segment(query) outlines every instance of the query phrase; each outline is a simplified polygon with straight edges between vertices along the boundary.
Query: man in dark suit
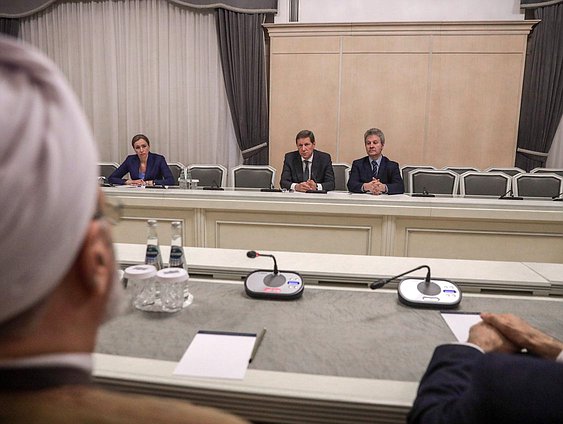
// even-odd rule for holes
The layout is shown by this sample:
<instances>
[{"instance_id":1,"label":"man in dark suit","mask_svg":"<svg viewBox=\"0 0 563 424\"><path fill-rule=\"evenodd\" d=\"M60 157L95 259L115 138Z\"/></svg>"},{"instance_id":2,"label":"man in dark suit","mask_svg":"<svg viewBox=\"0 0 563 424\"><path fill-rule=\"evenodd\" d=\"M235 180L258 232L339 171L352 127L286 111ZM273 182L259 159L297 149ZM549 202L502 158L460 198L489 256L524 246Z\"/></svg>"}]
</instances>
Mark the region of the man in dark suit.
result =
<instances>
[{"instance_id":1,"label":"man in dark suit","mask_svg":"<svg viewBox=\"0 0 563 424\"><path fill-rule=\"evenodd\" d=\"M382 131L376 128L370 128L364 135L364 139L367 156L353 161L349 179L347 186L349 191L355 193L370 193L375 195L384 194L400 194L404 193L404 186L398 163L390 160L381 154L385 143L385 137Z\"/></svg>"},{"instance_id":2,"label":"man in dark suit","mask_svg":"<svg viewBox=\"0 0 563 424\"><path fill-rule=\"evenodd\" d=\"M436 349L427 370L420 383L417 396L408 417L408 424L450 424L550 424L562 421L563 413L563 343L538 330L514 315L483 313L482 321L471 328L468 343L443 345ZM515 354L525 348L528 354Z\"/></svg>"},{"instance_id":3,"label":"man in dark suit","mask_svg":"<svg viewBox=\"0 0 563 424\"><path fill-rule=\"evenodd\" d=\"M290 152L285 155L280 184L281 188L304 192L311 190L334 190L335 186L335 181L331 158L330 154L315 149L316 146L315 137L312 131L306 130L301 130L296 137L296 141L297 151Z\"/></svg>"},{"instance_id":4,"label":"man in dark suit","mask_svg":"<svg viewBox=\"0 0 563 424\"><path fill-rule=\"evenodd\" d=\"M148 424L200 424L241 424L246 422L227 413L177 400L113 392L96 386L91 380L94 347L99 326L119 312L123 290L117 277L116 264L107 213L110 209L98 188L97 152L89 126L77 100L62 75L46 57L22 43L0 37L0 167L4 183L0 188L0 252L0 423L21 424L51 423Z\"/></svg>"}]
</instances>

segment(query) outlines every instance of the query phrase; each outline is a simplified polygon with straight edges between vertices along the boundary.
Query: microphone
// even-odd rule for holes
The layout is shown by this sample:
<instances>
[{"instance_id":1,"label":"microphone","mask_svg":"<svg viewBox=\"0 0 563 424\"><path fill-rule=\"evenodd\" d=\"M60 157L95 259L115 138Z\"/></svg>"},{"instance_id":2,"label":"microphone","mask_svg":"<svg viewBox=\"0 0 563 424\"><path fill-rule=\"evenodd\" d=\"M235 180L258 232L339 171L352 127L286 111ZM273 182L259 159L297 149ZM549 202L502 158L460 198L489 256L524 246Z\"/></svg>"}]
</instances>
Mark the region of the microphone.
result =
<instances>
[{"instance_id":1,"label":"microphone","mask_svg":"<svg viewBox=\"0 0 563 424\"><path fill-rule=\"evenodd\" d=\"M461 300L462 295L460 289L453 283L447 280L431 280L431 274L430 267L426 265L422 265L389 278L378 280L368 284L369 288L374 290L382 287L391 281L395 279L423 268L427 269L427 273L425 279L415 278L408 278L401 280L397 288L399 301L407 306L429 308L454 308L458 306Z\"/></svg>"},{"instance_id":2,"label":"microphone","mask_svg":"<svg viewBox=\"0 0 563 424\"><path fill-rule=\"evenodd\" d=\"M513 191L514 190L510 189L508 191L501 196L500 195L499 199L508 200L523 200L523 197L515 196L513 195Z\"/></svg>"},{"instance_id":3,"label":"microphone","mask_svg":"<svg viewBox=\"0 0 563 424\"><path fill-rule=\"evenodd\" d=\"M279 273L278 269L277 262L274 256L270 254L262 254L255 251L248 251L247 253L247 257L253 259L260 256L269 257L271 257L272 258L274 262L274 266L273 271L275 275L278 275Z\"/></svg>"},{"instance_id":4,"label":"microphone","mask_svg":"<svg viewBox=\"0 0 563 424\"><path fill-rule=\"evenodd\" d=\"M422 193L412 193L412 197L435 197L435 195L428 192L426 188L427 187L423 187Z\"/></svg>"},{"instance_id":5,"label":"microphone","mask_svg":"<svg viewBox=\"0 0 563 424\"><path fill-rule=\"evenodd\" d=\"M562 192L555 196L552 196L552 200L555 201L563 201L563 192Z\"/></svg>"},{"instance_id":6,"label":"microphone","mask_svg":"<svg viewBox=\"0 0 563 424\"><path fill-rule=\"evenodd\" d=\"M304 287L302 278L297 272L287 271L279 271L276 259L273 255L260 253L253 250L246 252L247 257L253 259L261 256L273 258L274 264L273 272L266 270L256 270L247 275L245 282L245 291L247 295L254 298L271 299L286 300L297 299L302 295Z\"/></svg>"},{"instance_id":7,"label":"microphone","mask_svg":"<svg viewBox=\"0 0 563 424\"><path fill-rule=\"evenodd\" d=\"M426 265L422 265L415 268L395 276L385 279L381 279L368 284L368 287L373 290L381 288L387 284L391 281L395 279L423 268L425 268L428 270L425 279L425 284L430 284L430 267Z\"/></svg>"}]
</instances>

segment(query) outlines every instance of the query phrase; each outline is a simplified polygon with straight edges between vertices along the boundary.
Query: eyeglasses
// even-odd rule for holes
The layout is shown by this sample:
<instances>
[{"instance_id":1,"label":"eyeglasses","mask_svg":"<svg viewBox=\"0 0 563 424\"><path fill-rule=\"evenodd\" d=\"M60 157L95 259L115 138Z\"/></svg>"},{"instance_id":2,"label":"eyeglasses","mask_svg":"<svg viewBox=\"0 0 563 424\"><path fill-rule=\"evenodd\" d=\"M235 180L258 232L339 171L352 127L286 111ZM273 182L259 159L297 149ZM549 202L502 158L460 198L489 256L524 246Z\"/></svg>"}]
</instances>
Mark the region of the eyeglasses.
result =
<instances>
[{"instance_id":1,"label":"eyeglasses","mask_svg":"<svg viewBox=\"0 0 563 424\"><path fill-rule=\"evenodd\" d=\"M92 218L95 220L104 219L112 225L116 225L120 222L123 215L123 206L118 200L109 198L105 198L104 202L96 211Z\"/></svg>"}]
</instances>

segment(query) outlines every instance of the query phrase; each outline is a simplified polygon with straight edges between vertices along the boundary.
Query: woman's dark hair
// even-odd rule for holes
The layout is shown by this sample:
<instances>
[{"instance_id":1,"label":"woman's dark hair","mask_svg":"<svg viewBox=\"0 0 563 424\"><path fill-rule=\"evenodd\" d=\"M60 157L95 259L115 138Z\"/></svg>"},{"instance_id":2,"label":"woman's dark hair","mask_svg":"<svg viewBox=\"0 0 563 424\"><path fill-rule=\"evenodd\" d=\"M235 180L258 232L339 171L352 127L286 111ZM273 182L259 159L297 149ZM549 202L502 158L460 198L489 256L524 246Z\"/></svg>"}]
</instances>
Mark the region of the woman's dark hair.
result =
<instances>
[{"instance_id":1,"label":"woman's dark hair","mask_svg":"<svg viewBox=\"0 0 563 424\"><path fill-rule=\"evenodd\" d=\"M150 148L150 142L147 136L143 134L136 134L132 139L131 144L133 148L135 143L135 142L140 141L138 140L144 139L147 143Z\"/></svg>"}]
</instances>

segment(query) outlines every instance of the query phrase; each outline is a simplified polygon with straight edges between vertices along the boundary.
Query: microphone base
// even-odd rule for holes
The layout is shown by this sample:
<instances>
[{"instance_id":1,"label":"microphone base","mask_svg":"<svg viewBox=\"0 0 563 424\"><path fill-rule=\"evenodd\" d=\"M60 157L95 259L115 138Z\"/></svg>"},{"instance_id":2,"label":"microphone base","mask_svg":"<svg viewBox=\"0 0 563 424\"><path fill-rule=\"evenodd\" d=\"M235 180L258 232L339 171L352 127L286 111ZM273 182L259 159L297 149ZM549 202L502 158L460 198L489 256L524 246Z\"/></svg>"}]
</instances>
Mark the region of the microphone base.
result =
<instances>
[{"instance_id":1,"label":"microphone base","mask_svg":"<svg viewBox=\"0 0 563 424\"><path fill-rule=\"evenodd\" d=\"M303 278L297 272L289 271L279 271L277 275L270 270L257 270L248 274L244 282L245 290L246 294L250 297L259 299L282 300L290 300L297 299L302 296L304 288Z\"/></svg>"},{"instance_id":2,"label":"microphone base","mask_svg":"<svg viewBox=\"0 0 563 424\"><path fill-rule=\"evenodd\" d=\"M407 306L419 308L450 309L458 307L461 301L462 295L461 290L453 283L447 280L441 280L431 279L430 284L426 283L425 279L417 278L408 278L402 280L398 286L398 293L399 301Z\"/></svg>"},{"instance_id":3,"label":"microphone base","mask_svg":"<svg viewBox=\"0 0 563 424\"><path fill-rule=\"evenodd\" d=\"M206 187L208 186L201 188L204 190L209 190L224 191L224 188L220 187Z\"/></svg>"},{"instance_id":4,"label":"microphone base","mask_svg":"<svg viewBox=\"0 0 563 424\"><path fill-rule=\"evenodd\" d=\"M503 196L499 197L499 200L523 200L523 197L516 196L512 196L502 197Z\"/></svg>"},{"instance_id":5,"label":"microphone base","mask_svg":"<svg viewBox=\"0 0 563 424\"><path fill-rule=\"evenodd\" d=\"M428 194L420 193L413 193L412 192L411 197L435 197L435 195L434 194L426 193Z\"/></svg>"},{"instance_id":6,"label":"microphone base","mask_svg":"<svg viewBox=\"0 0 563 424\"><path fill-rule=\"evenodd\" d=\"M551 200L555 201L563 201L563 197L558 197Z\"/></svg>"}]
</instances>

